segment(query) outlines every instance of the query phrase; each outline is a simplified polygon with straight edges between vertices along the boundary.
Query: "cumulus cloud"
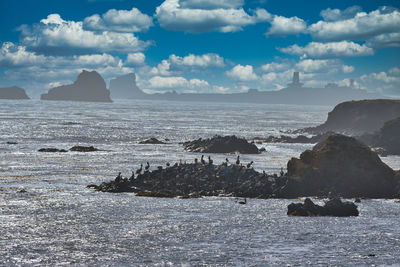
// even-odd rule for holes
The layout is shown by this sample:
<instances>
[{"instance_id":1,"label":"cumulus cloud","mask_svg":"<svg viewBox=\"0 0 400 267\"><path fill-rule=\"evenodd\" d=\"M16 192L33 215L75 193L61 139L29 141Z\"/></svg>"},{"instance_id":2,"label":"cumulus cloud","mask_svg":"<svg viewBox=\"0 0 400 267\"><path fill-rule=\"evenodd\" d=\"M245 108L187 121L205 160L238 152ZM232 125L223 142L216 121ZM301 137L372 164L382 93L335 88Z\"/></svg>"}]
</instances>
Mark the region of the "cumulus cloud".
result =
<instances>
[{"instance_id":1,"label":"cumulus cloud","mask_svg":"<svg viewBox=\"0 0 400 267\"><path fill-rule=\"evenodd\" d=\"M326 43L312 42L305 46L306 47L301 47L296 44L285 48L278 48L281 52L293 55L298 55L304 58L330 58L349 57L366 56L373 55L374 53L373 49L364 45L366 44L361 45L353 42L347 41L341 41L339 42L330 42Z\"/></svg>"},{"instance_id":2,"label":"cumulus cloud","mask_svg":"<svg viewBox=\"0 0 400 267\"><path fill-rule=\"evenodd\" d=\"M267 38L269 36L282 36L302 33L306 31L307 26L304 20L301 19L297 17L291 17L289 18L281 16L274 16L271 22L271 26L266 34Z\"/></svg>"},{"instance_id":3,"label":"cumulus cloud","mask_svg":"<svg viewBox=\"0 0 400 267\"><path fill-rule=\"evenodd\" d=\"M161 5L157 7L155 15L161 27L162 27L168 30L189 32L193 33L197 33L213 31L230 32L240 31L245 26L269 20L271 16L265 9L257 9L250 15L245 12L243 8L239 8L239 3L242 4L242 1L233 1L233 4L228 1L218 0L213 6L213 1L185 1L182 3L178 0L165 0Z\"/></svg>"},{"instance_id":4,"label":"cumulus cloud","mask_svg":"<svg viewBox=\"0 0 400 267\"><path fill-rule=\"evenodd\" d=\"M396 9L384 7L369 13L363 12L358 12L351 18L342 20L324 21L320 21L309 26L308 30L315 40L333 41L346 40L365 40L384 33L400 32L400 12ZM332 16L332 11L328 11L329 15L325 14L330 20Z\"/></svg>"},{"instance_id":5,"label":"cumulus cloud","mask_svg":"<svg viewBox=\"0 0 400 267\"><path fill-rule=\"evenodd\" d=\"M290 66L290 64L285 62L281 63L277 62L271 62L273 63L268 63L263 65L260 67L263 72L281 71L284 70L288 69Z\"/></svg>"},{"instance_id":6,"label":"cumulus cloud","mask_svg":"<svg viewBox=\"0 0 400 267\"><path fill-rule=\"evenodd\" d=\"M300 60L295 66L295 68L299 71L305 72L308 73L312 72L313 73L331 73L340 72L348 74L354 71L354 67L343 64L343 62L339 60L335 59L303 59L305 60Z\"/></svg>"},{"instance_id":7,"label":"cumulus cloud","mask_svg":"<svg viewBox=\"0 0 400 267\"><path fill-rule=\"evenodd\" d=\"M362 75L359 82L362 86L372 91L378 91L384 94L389 95L400 95L400 68L392 68L386 72L382 71L383 72L376 72L368 74Z\"/></svg>"},{"instance_id":8,"label":"cumulus cloud","mask_svg":"<svg viewBox=\"0 0 400 267\"><path fill-rule=\"evenodd\" d=\"M254 74L253 67L250 65L243 66L239 64L230 70L226 72L227 76L231 77L233 79L240 81L251 81L259 79L255 73Z\"/></svg>"},{"instance_id":9,"label":"cumulus cloud","mask_svg":"<svg viewBox=\"0 0 400 267\"><path fill-rule=\"evenodd\" d=\"M126 65L133 66L140 65L144 64L145 60L145 55L143 53L139 52L135 53L130 53L128 54L126 59L124 63Z\"/></svg>"},{"instance_id":10,"label":"cumulus cloud","mask_svg":"<svg viewBox=\"0 0 400 267\"><path fill-rule=\"evenodd\" d=\"M321 11L320 14L326 22L327 21L336 21L349 19L353 18L356 14L362 11L361 7L359 6L352 6L350 7L349 7L344 10L337 9L333 9L329 8Z\"/></svg>"},{"instance_id":11,"label":"cumulus cloud","mask_svg":"<svg viewBox=\"0 0 400 267\"><path fill-rule=\"evenodd\" d=\"M158 67L153 67L150 72L150 74L155 75L157 75L168 76L173 74L171 70L170 69L171 64L170 63L168 60L161 60L163 61L156 66Z\"/></svg>"},{"instance_id":12,"label":"cumulus cloud","mask_svg":"<svg viewBox=\"0 0 400 267\"><path fill-rule=\"evenodd\" d=\"M10 42L6 42L1 45L0 51L0 66L11 67L23 66L30 65L41 64L46 61L46 57L42 55L36 55L36 53L30 52L26 50L26 47L16 45Z\"/></svg>"},{"instance_id":13,"label":"cumulus cloud","mask_svg":"<svg viewBox=\"0 0 400 267\"><path fill-rule=\"evenodd\" d=\"M176 89L189 88L204 87L208 87L209 85L207 81L198 79L193 79L187 80L186 78L178 76L164 77L160 76L156 76L149 79L149 84L152 89L169 89L173 88Z\"/></svg>"},{"instance_id":14,"label":"cumulus cloud","mask_svg":"<svg viewBox=\"0 0 400 267\"><path fill-rule=\"evenodd\" d=\"M379 35L376 36L368 40L366 44L368 46L376 48L393 47L399 47L400 45L400 32L395 32L397 33L387 33Z\"/></svg>"},{"instance_id":15,"label":"cumulus cloud","mask_svg":"<svg viewBox=\"0 0 400 267\"><path fill-rule=\"evenodd\" d=\"M21 33L21 41L23 45L34 51L46 54L75 54L79 53L83 54L97 52L113 52L126 53L144 50L150 43L141 41L131 33L103 32L97 32L87 31L83 29L82 22L68 21L63 20L58 14L50 14L46 19L42 19L39 24L35 24L32 28L26 25L20 27Z\"/></svg>"},{"instance_id":16,"label":"cumulus cloud","mask_svg":"<svg viewBox=\"0 0 400 267\"><path fill-rule=\"evenodd\" d=\"M105 31L128 32L140 32L147 31L153 24L152 18L148 15L144 14L136 8L132 8L131 10L120 10L112 9L108 11L101 16L97 14L91 16L84 19L83 24L83 29L87 30L96 31Z\"/></svg>"},{"instance_id":17,"label":"cumulus cloud","mask_svg":"<svg viewBox=\"0 0 400 267\"><path fill-rule=\"evenodd\" d=\"M223 67L225 66L224 62L224 58L218 55L219 54L207 53L209 54L198 55L190 54L187 56L181 57L174 55L175 54L170 55L169 60L172 64L179 66L199 67L203 68L212 67Z\"/></svg>"},{"instance_id":18,"label":"cumulus cloud","mask_svg":"<svg viewBox=\"0 0 400 267\"><path fill-rule=\"evenodd\" d=\"M244 5L244 0L183 0L179 2L183 8L196 9L205 9L207 10L216 9L222 8L226 9L233 8L238 8Z\"/></svg>"}]
</instances>

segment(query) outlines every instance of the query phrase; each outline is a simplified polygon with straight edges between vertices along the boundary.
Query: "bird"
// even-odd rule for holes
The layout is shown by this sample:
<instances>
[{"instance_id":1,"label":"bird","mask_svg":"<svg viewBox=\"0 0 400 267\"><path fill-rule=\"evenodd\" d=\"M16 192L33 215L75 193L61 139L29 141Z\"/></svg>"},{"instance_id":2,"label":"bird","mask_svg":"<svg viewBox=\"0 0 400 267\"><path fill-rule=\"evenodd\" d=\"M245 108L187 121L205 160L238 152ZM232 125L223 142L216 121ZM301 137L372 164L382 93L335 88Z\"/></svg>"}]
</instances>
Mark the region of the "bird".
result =
<instances>
[{"instance_id":1,"label":"bird","mask_svg":"<svg viewBox=\"0 0 400 267\"><path fill-rule=\"evenodd\" d=\"M245 198L243 199L238 201L239 204L247 204L247 199Z\"/></svg>"},{"instance_id":2,"label":"bird","mask_svg":"<svg viewBox=\"0 0 400 267\"><path fill-rule=\"evenodd\" d=\"M198 159L196 158L195 157L194 161L197 166L198 163Z\"/></svg>"},{"instance_id":3,"label":"bird","mask_svg":"<svg viewBox=\"0 0 400 267\"><path fill-rule=\"evenodd\" d=\"M140 174L141 173L143 168L143 164L141 164L139 169L136 170L136 174Z\"/></svg>"},{"instance_id":4,"label":"bird","mask_svg":"<svg viewBox=\"0 0 400 267\"><path fill-rule=\"evenodd\" d=\"M253 161L251 161L251 162L247 164L247 168L249 169L253 163Z\"/></svg>"},{"instance_id":5,"label":"bird","mask_svg":"<svg viewBox=\"0 0 400 267\"><path fill-rule=\"evenodd\" d=\"M225 160L226 164L230 163L229 162L229 159L227 157Z\"/></svg>"},{"instance_id":6,"label":"bird","mask_svg":"<svg viewBox=\"0 0 400 267\"><path fill-rule=\"evenodd\" d=\"M202 155L201 158L201 163L204 165L205 164L204 155Z\"/></svg>"},{"instance_id":7,"label":"bird","mask_svg":"<svg viewBox=\"0 0 400 267\"><path fill-rule=\"evenodd\" d=\"M149 162L147 162L145 167L145 171L148 171L150 167L150 166Z\"/></svg>"},{"instance_id":8,"label":"bird","mask_svg":"<svg viewBox=\"0 0 400 267\"><path fill-rule=\"evenodd\" d=\"M157 167L159 171L162 171L163 167L161 166L159 166Z\"/></svg>"},{"instance_id":9,"label":"bird","mask_svg":"<svg viewBox=\"0 0 400 267\"><path fill-rule=\"evenodd\" d=\"M167 167L170 167L170 163L168 161L166 164Z\"/></svg>"},{"instance_id":10,"label":"bird","mask_svg":"<svg viewBox=\"0 0 400 267\"><path fill-rule=\"evenodd\" d=\"M213 163L213 161L210 156L208 156L209 164L210 165L214 164Z\"/></svg>"},{"instance_id":11,"label":"bird","mask_svg":"<svg viewBox=\"0 0 400 267\"><path fill-rule=\"evenodd\" d=\"M131 178L130 176L129 180L132 181L135 179L134 171L132 171Z\"/></svg>"},{"instance_id":12,"label":"bird","mask_svg":"<svg viewBox=\"0 0 400 267\"><path fill-rule=\"evenodd\" d=\"M280 176L282 177L284 174L283 167L281 167Z\"/></svg>"},{"instance_id":13,"label":"bird","mask_svg":"<svg viewBox=\"0 0 400 267\"><path fill-rule=\"evenodd\" d=\"M120 182L121 178L122 178L121 173L120 171L119 173L115 180L117 183Z\"/></svg>"},{"instance_id":14,"label":"bird","mask_svg":"<svg viewBox=\"0 0 400 267\"><path fill-rule=\"evenodd\" d=\"M239 155L237 156L236 165L238 165L240 164L240 156Z\"/></svg>"}]
</instances>

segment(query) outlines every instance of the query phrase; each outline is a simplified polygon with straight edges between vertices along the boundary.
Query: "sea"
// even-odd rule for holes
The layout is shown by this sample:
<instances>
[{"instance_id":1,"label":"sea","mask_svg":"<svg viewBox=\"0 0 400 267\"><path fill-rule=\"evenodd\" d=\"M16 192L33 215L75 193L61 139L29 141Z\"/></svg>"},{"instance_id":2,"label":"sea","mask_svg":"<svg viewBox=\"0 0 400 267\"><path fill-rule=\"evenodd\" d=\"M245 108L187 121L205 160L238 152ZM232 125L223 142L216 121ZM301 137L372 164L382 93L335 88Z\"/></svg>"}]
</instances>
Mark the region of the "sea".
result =
<instances>
[{"instance_id":1,"label":"sea","mask_svg":"<svg viewBox=\"0 0 400 267\"><path fill-rule=\"evenodd\" d=\"M237 135L251 140L257 137L278 136L291 130L318 125L325 121L332 106L309 106L232 103L217 103L129 100L118 100L112 103L67 102L30 100L0 100L0 266L354 266L400 266L400 203L395 200L364 199L357 204L361 216L344 218L326 217L290 217L286 215L287 205L304 199L248 199L247 205L238 205L232 197L208 197L197 199L188 199L137 197L132 193L105 193L86 188L87 184L98 184L115 178L120 172L127 177L142 164L149 162L152 169L179 161L193 162L201 154L185 152L181 142L218 135ZM302 151L313 148L312 144L260 143L258 147L267 149L259 155L240 155L243 163L254 161L254 169L272 174L285 167L290 158L299 156ZM38 149L53 147L66 150L76 145L93 146L101 150L94 152L40 153ZM395 170L400 169L400 157L391 156L380 158ZM215 163L223 162L227 158L233 162L237 154L210 154ZM165 145L137 144L151 137L166 141ZM325 199L312 199L321 205Z\"/></svg>"}]
</instances>

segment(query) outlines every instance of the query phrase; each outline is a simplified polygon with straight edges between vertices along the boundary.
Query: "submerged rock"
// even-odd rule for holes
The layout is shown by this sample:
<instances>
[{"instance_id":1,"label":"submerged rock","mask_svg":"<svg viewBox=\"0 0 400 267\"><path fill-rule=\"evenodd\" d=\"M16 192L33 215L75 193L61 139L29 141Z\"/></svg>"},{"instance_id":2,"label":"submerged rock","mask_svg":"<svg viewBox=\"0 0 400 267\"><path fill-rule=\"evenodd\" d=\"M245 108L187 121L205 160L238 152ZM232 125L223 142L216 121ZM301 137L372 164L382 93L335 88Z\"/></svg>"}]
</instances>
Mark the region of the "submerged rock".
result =
<instances>
[{"instance_id":1,"label":"submerged rock","mask_svg":"<svg viewBox=\"0 0 400 267\"><path fill-rule=\"evenodd\" d=\"M98 151L100 150L92 146L75 146L71 148L70 147L70 151L81 152L91 152Z\"/></svg>"},{"instance_id":2,"label":"submerged rock","mask_svg":"<svg viewBox=\"0 0 400 267\"><path fill-rule=\"evenodd\" d=\"M245 138L239 138L233 135L231 136L214 136L213 138L205 139L200 138L196 140L183 143L185 150L192 152L207 153L229 153L238 152L242 154L256 154L260 153L256 145L248 142Z\"/></svg>"},{"instance_id":3,"label":"submerged rock","mask_svg":"<svg viewBox=\"0 0 400 267\"><path fill-rule=\"evenodd\" d=\"M64 153L68 151L67 150L54 148L42 148L37 151L39 152L46 152L55 153L60 152Z\"/></svg>"},{"instance_id":4,"label":"submerged rock","mask_svg":"<svg viewBox=\"0 0 400 267\"><path fill-rule=\"evenodd\" d=\"M286 197L289 196L317 196L315 195L327 196L331 194L339 195L345 197L392 198L399 194L399 178L392 169L382 162L378 155L367 146L354 138L337 134L329 137L323 142L318 144L311 150L307 150L300 155L300 158L293 158L288 162L287 167L289 177L288 182L282 189L281 194Z\"/></svg>"},{"instance_id":5,"label":"submerged rock","mask_svg":"<svg viewBox=\"0 0 400 267\"><path fill-rule=\"evenodd\" d=\"M139 144L166 144L166 143L161 141L156 138L152 137L152 138L139 142Z\"/></svg>"},{"instance_id":6,"label":"submerged rock","mask_svg":"<svg viewBox=\"0 0 400 267\"><path fill-rule=\"evenodd\" d=\"M333 198L326 202L324 206L315 205L309 198L305 198L304 204L300 203L291 203L288 207L287 215L292 216L334 216L341 217L354 216L358 216L359 214L357 207L354 203L350 202L343 202L338 198Z\"/></svg>"}]
</instances>

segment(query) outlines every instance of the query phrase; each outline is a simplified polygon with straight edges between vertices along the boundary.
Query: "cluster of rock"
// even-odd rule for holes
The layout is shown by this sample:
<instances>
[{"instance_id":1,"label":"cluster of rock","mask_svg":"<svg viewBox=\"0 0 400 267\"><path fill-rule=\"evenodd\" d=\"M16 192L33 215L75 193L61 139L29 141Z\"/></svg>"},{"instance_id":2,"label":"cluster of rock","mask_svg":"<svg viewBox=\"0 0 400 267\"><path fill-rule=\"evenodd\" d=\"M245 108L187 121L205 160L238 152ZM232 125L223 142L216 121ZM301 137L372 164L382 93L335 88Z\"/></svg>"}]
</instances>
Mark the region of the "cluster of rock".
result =
<instances>
[{"instance_id":1,"label":"cluster of rock","mask_svg":"<svg viewBox=\"0 0 400 267\"><path fill-rule=\"evenodd\" d=\"M78 152L91 152L98 151L100 150L92 146L75 146L71 148L70 147L69 151ZM68 152L68 151L64 149L52 148L42 148L38 150L38 152L42 152L61 153L59 152L63 153Z\"/></svg>"},{"instance_id":2,"label":"cluster of rock","mask_svg":"<svg viewBox=\"0 0 400 267\"><path fill-rule=\"evenodd\" d=\"M254 139L260 142L271 143L306 143L313 144L317 143L322 142L327 139L330 135L335 134L332 132L326 132L328 133L319 134L309 137L308 137L304 135L299 135L295 137L293 137L286 135L282 135L278 137L276 136L269 136L266 138L260 138Z\"/></svg>"},{"instance_id":3,"label":"cluster of rock","mask_svg":"<svg viewBox=\"0 0 400 267\"><path fill-rule=\"evenodd\" d=\"M317 144L312 150L308 150L302 153L299 159L293 157L288 163L288 173L279 175L269 175L255 171L250 164L245 167L240 164L229 165L227 161L220 165L214 165L211 161L207 162L203 160L190 164L183 163L164 168L160 166L154 171L147 170L136 177L126 178L119 176L113 181L103 183L99 186L94 186L97 190L107 192L134 192L149 196L216 196L225 195L241 197L264 198L294 198L304 196L318 196L322 197L339 196L350 198L358 197L377 198L398 198L400 190L399 186L400 176L380 160L379 156L368 147L354 138L341 135L332 135L322 143Z\"/></svg>"},{"instance_id":4,"label":"cluster of rock","mask_svg":"<svg viewBox=\"0 0 400 267\"><path fill-rule=\"evenodd\" d=\"M354 216L358 216L359 214L357 207L354 203L346 201L347 202L343 202L338 198L333 198L326 202L324 206L320 206L315 204L307 197L303 203L291 203L288 207L287 215L292 216L332 216L341 217Z\"/></svg>"},{"instance_id":5,"label":"cluster of rock","mask_svg":"<svg viewBox=\"0 0 400 267\"><path fill-rule=\"evenodd\" d=\"M205 139L200 138L196 140L183 143L185 151L204 153L231 153L238 152L242 154L256 154L261 153L257 147L254 143L249 143L245 138L239 138L234 135L230 136L220 136L218 135L211 138Z\"/></svg>"}]
</instances>

